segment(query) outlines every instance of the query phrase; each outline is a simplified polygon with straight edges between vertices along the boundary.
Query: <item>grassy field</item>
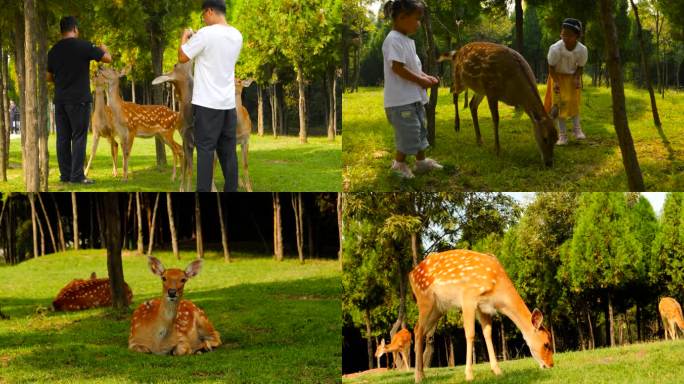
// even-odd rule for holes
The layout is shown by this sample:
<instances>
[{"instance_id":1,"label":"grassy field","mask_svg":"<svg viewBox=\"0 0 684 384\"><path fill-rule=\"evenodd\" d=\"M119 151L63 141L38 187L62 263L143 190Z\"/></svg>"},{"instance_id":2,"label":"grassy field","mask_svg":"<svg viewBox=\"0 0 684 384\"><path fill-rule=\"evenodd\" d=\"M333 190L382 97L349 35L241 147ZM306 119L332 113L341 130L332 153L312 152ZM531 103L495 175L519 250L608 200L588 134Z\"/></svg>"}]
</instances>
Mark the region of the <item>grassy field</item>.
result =
<instances>
[{"instance_id":1,"label":"grassy field","mask_svg":"<svg viewBox=\"0 0 684 384\"><path fill-rule=\"evenodd\" d=\"M143 301L161 295L161 281L148 270L145 256L124 255L124 275L134 294L132 309L121 317L107 308L68 313L45 312L61 287L74 278L87 278L93 270L100 276L107 276L105 252L98 250L86 250L47 256L12 267L0 267L0 308L12 319L0 321L0 383L35 382L68 383L80 382L111 383L145 382L150 383L194 382L245 383L331 383L339 381L341 365L341 329L339 264L335 261L309 260L303 266L293 259L278 263L269 258L237 253L233 263L225 264L218 254L208 254L204 267L198 276L187 283L184 295L203 309L221 335L224 344L214 351L200 355L178 357L141 354L129 351L127 345L132 310ZM168 267L185 267L195 255L188 251L179 262L167 253L156 254Z\"/></svg>"},{"instance_id":2,"label":"grassy field","mask_svg":"<svg viewBox=\"0 0 684 384\"><path fill-rule=\"evenodd\" d=\"M583 92L582 123L587 139L581 142L571 140L568 146L554 148L555 166L549 169L544 167L534 139L531 122L524 112L518 112L503 103L499 103L501 155L497 157L494 151L493 136L493 124L487 103L483 102L479 109L479 117L484 143L481 147L476 144L470 110L461 110L461 132L454 132L454 111L451 94L447 88L440 88L436 119L436 147L428 151L428 155L445 165L445 170L406 181L394 175L389 169L395 151L393 130L385 117L382 88L363 88L357 93L345 94L343 100L343 124L346 136L343 145L343 189L347 191L447 190L464 191L619 191L628 189L617 138L612 122L611 97L609 88L586 87ZM669 92L664 99L657 99L663 130L662 136L653 124L648 92L629 85L625 89L629 123L647 189L655 191L684 190L684 93ZM544 96L546 87L542 85L538 90ZM585 85L591 82L585 77Z\"/></svg>"},{"instance_id":3,"label":"grassy field","mask_svg":"<svg viewBox=\"0 0 684 384\"><path fill-rule=\"evenodd\" d=\"M253 134L250 140L249 161L249 171L254 191L339 191L341 187L341 136L332 143L325 137L309 137L309 144L301 145L298 137L280 137L276 140L271 136L260 137ZM97 181L94 185L83 186L74 184L63 184L59 182L59 171L56 157L55 134L49 137L50 167L49 190L57 191L179 191L180 182L171 182L172 162L173 160L170 149L166 148L168 166L161 171L157 169L154 139L135 139L129 164L129 182L121 181L122 169L122 155L119 151L119 177L115 179L112 175L112 165L109 142L104 138L99 141L97 153L88 177ZM10 155L10 167L7 184L0 182L0 191L21 191L25 190L21 166L21 144L19 138L11 140ZM215 178L218 188L222 190L224 179L218 166ZM89 134L86 161L91 151L92 135ZM238 149L238 158L241 163L241 153ZM180 138L177 133L176 140L180 143Z\"/></svg>"},{"instance_id":4,"label":"grassy field","mask_svg":"<svg viewBox=\"0 0 684 384\"><path fill-rule=\"evenodd\" d=\"M680 340L673 342L658 342L632 345L624 347L608 348L579 352L559 353L554 355L554 368L544 370L540 369L534 360L529 358L499 363L504 374L497 377L491 372L488 361L474 366L474 382L479 383L515 384L522 383L556 383L560 384L577 383L589 383L593 384L608 383L612 384L629 383L684 383L684 372L681 368L681 358L684 353L684 341ZM351 379L343 379L343 383L413 383L413 372L394 372L365 374ZM437 368L425 370L426 378L423 383L444 383L465 382L464 366L452 368Z\"/></svg>"}]
</instances>

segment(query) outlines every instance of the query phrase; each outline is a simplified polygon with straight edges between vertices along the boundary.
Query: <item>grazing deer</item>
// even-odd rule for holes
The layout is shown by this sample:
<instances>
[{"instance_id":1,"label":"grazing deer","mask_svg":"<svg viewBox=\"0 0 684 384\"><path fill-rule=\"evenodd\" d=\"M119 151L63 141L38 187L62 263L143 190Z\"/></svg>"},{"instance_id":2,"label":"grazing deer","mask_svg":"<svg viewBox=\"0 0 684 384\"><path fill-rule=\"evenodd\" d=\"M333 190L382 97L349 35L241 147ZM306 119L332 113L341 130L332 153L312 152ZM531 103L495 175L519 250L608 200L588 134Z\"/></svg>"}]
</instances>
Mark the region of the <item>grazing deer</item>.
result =
<instances>
[{"instance_id":1,"label":"grazing deer","mask_svg":"<svg viewBox=\"0 0 684 384\"><path fill-rule=\"evenodd\" d=\"M376 350L375 356L378 360L378 366L380 365L379 360L383 354L391 352L393 355L394 364L398 369L401 368L398 363L398 355L401 354L401 358L407 371L410 370L410 349L412 336L409 330L403 328L393 336L390 345L386 345L384 338Z\"/></svg>"},{"instance_id":2,"label":"grazing deer","mask_svg":"<svg viewBox=\"0 0 684 384\"><path fill-rule=\"evenodd\" d=\"M204 350L209 351L221 344L220 335L213 327L203 311L190 301L182 299L184 286L187 281L199 273L202 265L202 260L196 260L189 264L185 270L177 269L165 269L160 260L154 257L149 257L149 266L153 274L160 276L162 281L162 297L144 302L134 311L131 326L129 341L129 349L145 353L183 355L198 353Z\"/></svg>"},{"instance_id":3,"label":"grazing deer","mask_svg":"<svg viewBox=\"0 0 684 384\"><path fill-rule=\"evenodd\" d=\"M63 288L59 292L56 299L52 302L52 309L55 311L71 311L80 310L98 307L106 307L112 305L110 284L109 278L102 278L98 279L94 271L89 279L74 279ZM129 305L132 300L132 291L128 285L124 282L124 287L126 294L126 300Z\"/></svg>"},{"instance_id":4,"label":"grazing deer","mask_svg":"<svg viewBox=\"0 0 684 384\"><path fill-rule=\"evenodd\" d=\"M491 369L497 375L502 374L497 362L491 335L492 329L492 315L499 311L511 319L521 331L532 355L542 368L553 367L553 360L550 333L542 326L543 314L537 309L531 312L522 300L502 266L495 256L466 250L454 250L429 255L409 273L409 278L419 311L419 319L415 329L415 383L420 382L424 378L423 363L429 364L432 353L432 340L438 321L450 308L461 308L467 346L465 375L467 380L472 380L473 346L475 335L475 318L479 320L482 328L489 356ZM423 351L423 340L427 337L428 343Z\"/></svg>"},{"instance_id":5,"label":"grazing deer","mask_svg":"<svg viewBox=\"0 0 684 384\"><path fill-rule=\"evenodd\" d=\"M171 148L173 155L173 165L172 180L176 179L176 167L182 162L183 156L181 146L173 139L174 133L178 126L179 114L164 106L152 105L140 105L130 102L124 102L120 95L119 84L119 78L126 75L129 69L125 69L120 72L110 68L101 67L98 71L98 76L102 76L108 84L108 95L113 118L113 122L116 133L121 139L123 154L123 179L128 180L128 160L135 137L145 138L150 137L159 137Z\"/></svg>"},{"instance_id":6,"label":"grazing deer","mask_svg":"<svg viewBox=\"0 0 684 384\"><path fill-rule=\"evenodd\" d=\"M252 84L253 79L242 80L237 78L235 80L236 105L237 119L237 132L236 136L237 140L237 144L241 146L243 169L242 176L239 180L240 182L248 192L252 192L252 186L248 171L248 161L249 141L252 129L252 122L248 110L242 105L242 91L244 87L248 87Z\"/></svg>"},{"instance_id":7,"label":"grazing deer","mask_svg":"<svg viewBox=\"0 0 684 384\"><path fill-rule=\"evenodd\" d=\"M114 128L112 112L111 108L105 104L105 88L107 84L104 78L97 73L93 78L95 89L95 94L94 109L91 121L91 125L93 134L93 140L91 153L84 173L86 177L90 169L98 147L99 137L107 138L110 143L113 166L113 176L118 177L117 165L118 159L118 144L116 140L116 132Z\"/></svg>"},{"instance_id":8,"label":"grazing deer","mask_svg":"<svg viewBox=\"0 0 684 384\"><path fill-rule=\"evenodd\" d=\"M557 139L557 134L553 121L545 110L537 89L535 77L529 65L519 53L502 45L484 42L476 42L465 45L460 50L441 55L438 61L452 60L453 82L451 89L455 108L455 130L460 131L460 121L458 107L458 94L469 88L476 92L469 103L478 145L482 144L477 114L477 110L483 98L487 97L494 124L495 150L498 156L500 152L498 128L499 124L498 101L502 101L509 105L522 107L533 122L536 141L545 166L553 166L553 149Z\"/></svg>"},{"instance_id":9,"label":"grazing deer","mask_svg":"<svg viewBox=\"0 0 684 384\"><path fill-rule=\"evenodd\" d=\"M669 335L670 339L674 340L678 339L678 334L677 329L684 331L684 320L680 304L674 299L670 297L663 297L659 303L659 310L665 331L665 338L667 341Z\"/></svg>"}]
</instances>

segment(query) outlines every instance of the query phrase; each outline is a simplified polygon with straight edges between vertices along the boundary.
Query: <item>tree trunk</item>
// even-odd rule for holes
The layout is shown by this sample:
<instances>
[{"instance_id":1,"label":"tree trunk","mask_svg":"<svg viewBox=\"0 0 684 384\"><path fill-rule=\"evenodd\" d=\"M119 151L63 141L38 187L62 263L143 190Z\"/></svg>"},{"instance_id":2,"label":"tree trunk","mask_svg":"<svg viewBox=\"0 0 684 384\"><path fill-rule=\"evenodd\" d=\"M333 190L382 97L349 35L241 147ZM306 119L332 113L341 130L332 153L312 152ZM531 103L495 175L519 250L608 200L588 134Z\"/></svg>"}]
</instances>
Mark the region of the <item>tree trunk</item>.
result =
<instances>
[{"instance_id":1,"label":"tree trunk","mask_svg":"<svg viewBox=\"0 0 684 384\"><path fill-rule=\"evenodd\" d=\"M146 23L146 27L150 40L150 48L152 63L152 70L155 78L161 76L163 71L163 57L166 44L161 24L161 16L154 15L150 15ZM157 168L162 171L167 165L167 161L165 151L165 146L163 142L159 137L155 137L155 141ZM157 85L152 87L152 103L156 105L164 105L163 94L163 85Z\"/></svg>"},{"instance_id":2,"label":"tree trunk","mask_svg":"<svg viewBox=\"0 0 684 384\"><path fill-rule=\"evenodd\" d=\"M297 72L297 78L299 93L299 133L300 143L304 144L307 143L307 126L306 122L307 114L306 101L305 84L306 80L304 76L303 68L302 63L298 62L296 66Z\"/></svg>"},{"instance_id":3,"label":"tree trunk","mask_svg":"<svg viewBox=\"0 0 684 384\"><path fill-rule=\"evenodd\" d=\"M160 192L157 192L154 205L152 216L151 224L149 228L149 232L148 249L147 255L150 256L152 255L152 251L154 243L154 239L156 222L156 217L158 206L160 196Z\"/></svg>"},{"instance_id":4,"label":"tree trunk","mask_svg":"<svg viewBox=\"0 0 684 384\"><path fill-rule=\"evenodd\" d=\"M30 204L31 212L32 231L33 237L33 256L35 259L38 255L38 242L37 219L37 215L35 207L35 194L29 191L28 195Z\"/></svg>"},{"instance_id":5,"label":"tree trunk","mask_svg":"<svg viewBox=\"0 0 684 384\"><path fill-rule=\"evenodd\" d=\"M124 284L124 279L121 252L122 245L121 228L121 213L119 207L119 195L116 193L99 193L100 201L98 205L105 222L105 228L107 255L107 264L112 301L112 307L116 310L125 310L128 306Z\"/></svg>"},{"instance_id":6,"label":"tree trunk","mask_svg":"<svg viewBox=\"0 0 684 384\"><path fill-rule=\"evenodd\" d=\"M628 123L625 106L625 101L624 88L620 62L620 54L617 42L617 35L616 28L613 16L614 13L612 0L600 0L601 17L603 28L608 60L608 65L611 81L611 90L613 106L613 119L622 154L624 167L627 174L628 184L630 191L644 191L645 188L641 172Z\"/></svg>"},{"instance_id":7,"label":"tree trunk","mask_svg":"<svg viewBox=\"0 0 684 384\"><path fill-rule=\"evenodd\" d=\"M607 331L607 338L609 341L609 346L611 347L615 346L614 318L613 313L612 298L610 292L605 296L607 296L606 319L607 323L606 327Z\"/></svg>"},{"instance_id":8,"label":"tree trunk","mask_svg":"<svg viewBox=\"0 0 684 384\"><path fill-rule=\"evenodd\" d=\"M52 197L53 205L54 205L57 217L58 229L60 248L61 252L66 250L66 245L63 227L62 221L62 217L57 204L54 194L50 194L51 199Z\"/></svg>"},{"instance_id":9,"label":"tree trunk","mask_svg":"<svg viewBox=\"0 0 684 384\"><path fill-rule=\"evenodd\" d=\"M370 309L366 308L364 312L364 319L366 327L367 350L368 360L368 369L373 369L373 359L374 353L373 355L371 328L370 313Z\"/></svg>"},{"instance_id":10,"label":"tree trunk","mask_svg":"<svg viewBox=\"0 0 684 384\"><path fill-rule=\"evenodd\" d=\"M219 216L221 232L222 244L224 255L224 261L229 264L230 260L230 254L228 244L228 238L223 215L223 210L221 200L221 194L217 192L216 195L217 204Z\"/></svg>"},{"instance_id":11,"label":"tree trunk","mask_svg":"<svg viewBox=\"0 0 684 384\"><path fill-rule=\"evenodd\" d=\"M0 109L2 116L0 116L0 181L5 182L7 181L7 163L5 158L8 151L9 144L8 135L8 131L10 128L4 117L4 111L10 107L5 105L5 99L4 95L6 91L4 72L0 69ZM4 61L5 57L3 43L3 35L0 29L0 60ZM0 63L0 68L4 65Z\"/></svg>"},{"instance_id":12,"label":"tree trunk","mask_svg":"<svg viewBox=\"0 0 684 384\"><path fill-rule=\"evenodd\" d=\"M500 324L500 326L501 342L502 358L505 361L509 359L506 340L505 333L505 331L504 320L502 316Z\"/></svg>"},{"instance_id":13,"label":"tree trunk","mask_svg":"<svg viewBox=\"0 0 684 384\"><path fill-rule=\"evenodd\" d=\"M630 0L631 5L635 15L641 60L642 71L649 93L653 117L654 123L657 128L661 128L661 123L656 103L656 99L650 77L649 65L645 50L645 45L643 39L643 33L637 6L634 2L634 0Z\"/></svg>"},{"instance_id":14,"label":"tree trunk","mask_svg":"<svg viewBox=\"0 0 684 384\"><path fill-rule=\"evenodd\" d=\"M636 317L637 337L637 342L641 342L642 341L642 337L641 322L642 324L641 317L641 307L637 302L636 309Z\"/></svg>"},{"instance_id":15,"label":"tree trunk","mask_svg":"<svg viewBox=\"0 0 684 384\"><path fill-rule=\"evenodd\" d=\"M417 242L418 234L416 233L411 233L411 245L412 255L413 267L417 266L418 262L418 251Z\"/></svg>"},{"instance_id":16,"label":"tree trunk","mask_svg":"<svg viewBox=\"0 0 684 384\"><path fill-rule=\"evenodd\" d=\"M176 258L180 260L175 224L172 203L172 198L170 192L166 192L167 211L170 231L171 236L173 253Z\"/></svg>"},{"instance_id":17,"label":"tree trunk","mask_svg":"<svg viewBox=\"0 0 684 384\"><path fill-rule=\"evenodd\" d=\"M36 221L38 225L39 232L40 238L40 256L44 256L45 254L45 236L43 226L36 210L35 215ZM34 199L34 206L35 204L35 197Z\"/></svg>"},{"instance_id":18,"label":"tree trunk","mask_svg":"<svg viewBox=\"0 0 684 384\"><path fill-rule=\"evenodd\" d=\"M431 23L431 8L426 6L423 23L425 29L427 40L426 65L427 73L436 77L437 75L436 48ZM436 108L438 97L439 83L430 88L429 102L425 107L426 111L427 125L427 138L430 145L434 147L436 144Z\"/></svg>"},{"instance_id":19,"label":"tree trunk","mask_svg":"<svg viewBox=\"0 0 684 384\"><path fill-rule=\"evenodd\" d=\"M450 333L447 337L448 349L448 359L447 366L450 367L454 367L455 365L455 358L453 341L451 336Z\"/></svg>"},{"instance_id":20,"label":"tree trunk","mask_svg":"<svg viewBox=\"0 0 684 384\"><path fill-rule=\"evenodd\" d=\"M580 350L583 350L588 349L586 345L586 341L583 330L582 329L582 325L579 316L576 315L575 318L579 340L578 342Z\"/></svg>"},{"instance_id":21,"label":"tree trunk","mask_svg":"<svg viewBox=\"0 0 684 384\"><path fill-rule=\"evenodd\" d=\"M278 261L282 261L283 259L282 227L281 212L280 196L279 192L274 192L273 195L274 222L274 258Z\"/></svg>"},{"instance_id":22,"label":"tree trunk","mask_svg":"<svg viewBox=\"0 0 684 384\"><path fill-rule=\"evenodd\" d=\"M41 207L47 226L53 250L53 252L57 252L58 250L56 243L54 234L51 223L50 224L50 219L48 215L43 201L40 193L37 194L37 195L39 203Z\"/></svg>"},{"instance_id":23,"label":"tree trunk","mask_svg":"<svg viewBox=\"0 0 684 384\"><path fill-rule=\"evenodd\" d=\"M36 55L38 68L37 73L40 79L38 82L38 108L37 117L39 148L39 157L40 189L48 192L49 168L49 161L48 138L49 134L48 119L48 108L49 104L47 82L43 79L47 71L47 55L43 53L48 51L47 44L48 37L47 33L48 29L48 15L44 5L39 13L38 24L38 51L42 54Z\"/></svg>"},{"instance_id":24,"label":"tree trunk","mask_svg":"<svg viewBox=\"0 0 684 384\"><path fill-rule=\"evenodd\" d=\"M263 87L259 84L257 84L257 93L258 103L257 118L258 136L263 137L264 135L264 114Z\"/></svg>"},{"instance_id":25,"label":"tree trunk","mask_svg":"<svg viewBox=\"0 0 684 384\"><path fill-rule=\"evenodd\" d=\"M5 124L5 142L7 143L4 154L2 154L4 168L7 169L9 166L10 128L11 124L9 114L9 98L8 89L10 80L8 66L9 54L8 50L2 50L2 61L0 64L0 71L2 74L2 97L4 101L5 108L3 110L3 116Z\"/></svg>"},{"instance_id":26,"label":"tree trunk","mask_svg":"<svg viewBox=\"0 0 684 384\"><path fill-rule=\"evenodd\" d=\"M343 222L343 193L337 193L337 214L338 234L339 244L338 255L338 259L341 267L343 260L343 229L344 231ZM310 231L310 244L312 244L312 237ZM311 232L311 222L309 226Z\"/></svg>"},{"instance_id":27,"label":"tree trunk","mask_svg":"<svg viewBox=\"0 0 684 384\"><path fill-rule=\"evenodd\" d=\"M269 87L271 112L271 122L274 139L278 137L278 111L277 113L278 108L277 85L272 83Z\"/></svg>"},{"instance_id":28,"label":"tree trunk","mask_svg":"<svg viewBox=\"0 0 684 384\"><path fill-rule=\"evenodd\" d=\"M79 241L78 216L77 197L75 192L71 192L72 203L73 221L73 232L74 250L79 250L80 246Z\"/></svg>"},{"instance_id":29,"label":"tree trunk","mask_svg":"<svg viewBox=\"0 0 684 384\"><path fill-rule=\"evenodd\" d=\"M590 349L594 349L595 347L595 339L593 329L593 325L591 319L591 314L589 310L587 309L586 313L587 315L590 340Z\"/></svg>"},{"instance_id":30,"label":"tree trunk","mask_svg":"<svg viewBox=\"0 0 684 384\"><path fill-rule=\"evenodd\" d=\"M293 211L295 216L296 238L297 249L299 258L301 263L304 264L303 243L303 219L302 198L301 193L294 193L294 191L291 195Z\"/></svg>"},{"instance_id":31,"label":"tree trunk","mask_svg":"<svg viewBox=\"0 0 684 384\"><path fill-rule=\"evenodd\" d=\"M136 192L136 208L137 216L136 214L137 220L137 255L143 255L144 251L143 234L143 227L142 216L141 199L140 192Z\"/></svg>"},{"instance_id":32,"label":"tree trunk","mask_svg":"<svg viewBox=\"0 0 684 384\"><path fill-rule=\"evenodd\" d=\"M516 51L522 55L523 53L523 13L522 0L515 0L515 39Z\"/></svg>"},{"instance_id":33,"label":"tree trunk","mask_svg":"<svg viewBox=\"0 0 684 384\"><path fill-rule=\"evenodd\" d=\"M337 70L335 67L331 67L330 71L329 82L330 82L329 109L328 134L328 138L330 141L334 141L337 133Z\"/></svg>"},{"instance_id":34,"label":"tree trunk","mask_svg":"<svg viewBox=\"0 0 684 384\"><path fill-rule=\"evenodd\" d=\"M25 50L25 86L24 90L25 106L22 117L22 125L25 138L24 147L25 155L23 162L26 192L38 192L40 188L39 157L38 146L38 133L36 117L36 103L37 79L36 56L36 38L37 30L36 9L34 0L24 0L24 16L25 34L24 38Z\"/></svg>"},{"instance_id":35,"label":"tree trunk","mask_svg":"<svg viewBox=\"0 0 684 384\"><path fill-rule=\"evenodd\" d=\"M196 235L197 256L198 260L204 257L203 248L203 238L201 218L201 214L199 194L198 192L195 192L195 213Z\"/></svg>"}]
</instances>

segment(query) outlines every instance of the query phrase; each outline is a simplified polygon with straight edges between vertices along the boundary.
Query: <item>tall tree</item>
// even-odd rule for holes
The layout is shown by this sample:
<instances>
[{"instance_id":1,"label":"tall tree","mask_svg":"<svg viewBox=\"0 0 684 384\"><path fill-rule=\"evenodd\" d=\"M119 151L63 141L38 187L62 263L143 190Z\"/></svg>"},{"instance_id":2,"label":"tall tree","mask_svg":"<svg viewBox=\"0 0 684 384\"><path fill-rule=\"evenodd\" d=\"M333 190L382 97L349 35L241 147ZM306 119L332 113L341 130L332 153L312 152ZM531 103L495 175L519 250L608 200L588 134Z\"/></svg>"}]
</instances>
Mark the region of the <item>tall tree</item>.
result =
<instances>
[{"instance_id":1,"label":"tall tree","mask_svg":"<svg viewBox=\"0 0 684 384\"><path fill-rule=\"evenodd\" d=\"M154 237L156 222L156 218L160 194L161 193L157 192L156 196L152 215L151 224L149 227L149 231L148 250L147 254L149 257L152 253L152 249L154 244Z\"/></svg>"},{"instance_id":2,"label":"tall tree","mask_svg":"<svg viewBox=\"0 0 684 384\"><path fill-rule=\"evenodd\" d=\"M658 129L662 127L657 107L656 100L651 80L648 59L646 56L642 27L637 6L634 2L634 0L630 0L630 3L634 12L636 21L640 52L642 72L649 92L650 99L654 123Z\"/></svg>"},{"instance_id":3,"label":"tall tree","mask_svg":"<svg viewBox=\"0 0 684 384\"><path fill-rule=\"evenodd\" d=\"M292 205L294 213L295 218L296 236L296 240L298 255L301 263L304 263L303 244L304 240L303 236L303 210L302 197L301 193L294 193L294 191L291 195Z\"/></svg>"},{"instance_id":4,"label":"tall tree","mask_svg":"<svg viewBox=\"0 0 684 384\"><path fill-rule=\"evenodd\" d=\"M79 241L79 235L78 218L78 214L77 197L75 192L71 192L72 210L73 224L72 229L73 227L73 233L74 249L78 251L80 246Z\"/></svg>"},{"instance_id":5,"label":"tall tree","mask_svg":"<svg viewBox=\"0 0 684 384\"><path fill-rule=\"evenodd\" d=\"M142 205L140 192L136 192L136 196L137 226L137 251L138 255L143 255L144 251L143 234L142 207L140 206Z\"/></svg>"},{"instance_id":6,"label":"tall tree","mask_svg":"<svg viewBox=\"0 0 684 384\"><path fill-rule=\"evenodd\" d=\"M38 192L40 188L39 157L38 148L38 129L36 109L36 99L38 75L36 64L37 23L36 10L36 6L34 0L24 0L24 24L25 34L24 38L25 68L25 86L24 91L25 107L22 111L22 130L25 136L23 165L24 169L25 185L26 191L31 192Z\"/></svg>"},{"instance_id":7,"label":"tall tree","mask_svg":"<svg viewBox=\"0 0 684 384\"><path fill-rule=\"evenodd\" d=\"M195 224L196 236L197 258L199 259L203 258L204 254L204 250L202 226L201 213L200 200L200 196L199 192L195 192Z\"/></svg>"},{"instance_id":8,"label":"tall tree","mask_svg":"<svg viewBox=\"0 0 684 384\"><path fill-rule=\"evenodd\" d=\"M224 254L224 260L226 263L230 262L230 253L228 245L228 238L223 215L223 209L222 207L220 193L216 192L216 197L218 210L221 232L222 245Z\"/></svg>"},{"instance_id":9,"label":"tall tree","mask_svg":"<svg viewBox=\"0 0 684 384\"><path fill-rule=\"evenodd\" d=\"M280 196L280 192L273 192L273 225L274 257L277 261L282 261L284 256L283 253L282 228L281 207Z\"/></svg>"},{"instance_id":10,"label":"tall tree","mask_svg":"<svg viewBox=\"0 0 684 384\"><path fill-rule=\"evenodd\" d=\"M125 310L128 306L124 284L124 279L121 252L122 247L121 226L121 212L119 206L119 194L115 193L100 193L99 208L102 212L101 216L104 217L107 254L107 266L111 292L112 302L112 307L116 310Z\"/></svg>"},{"instance_id":11,"label":"tall tree","mask_svg":"<svg viewBox=\"0 0 684 384\"><path fill-rule=\"evenodd\" d=\"M180 260L176 230L174 219L171 192L166 192L167 213L168 217L170 233L171 234L172 248L174 256L179 260Z\"/></svg>"}]
</instances>

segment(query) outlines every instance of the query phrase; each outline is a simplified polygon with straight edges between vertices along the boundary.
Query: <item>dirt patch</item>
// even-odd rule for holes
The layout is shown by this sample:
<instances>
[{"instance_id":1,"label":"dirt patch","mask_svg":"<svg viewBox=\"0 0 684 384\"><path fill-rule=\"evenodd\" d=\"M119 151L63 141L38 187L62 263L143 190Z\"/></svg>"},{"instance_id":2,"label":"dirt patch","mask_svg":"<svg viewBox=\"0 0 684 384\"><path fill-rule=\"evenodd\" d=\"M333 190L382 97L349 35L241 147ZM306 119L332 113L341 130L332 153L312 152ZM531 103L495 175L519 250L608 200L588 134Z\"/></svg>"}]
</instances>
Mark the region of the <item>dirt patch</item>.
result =
<instances>
[{"instance_id":1,"label":"dirt patch","mask_svg":"<svg viewBox=\"0 0 684 384\"><path fill-rule=\"evenodd\" d=\"M348 374L341 376L344 378L353 378L367 375L387 372L389 370L386 368L376 368L374 369Z\"/></svg>"}]
</instances>

